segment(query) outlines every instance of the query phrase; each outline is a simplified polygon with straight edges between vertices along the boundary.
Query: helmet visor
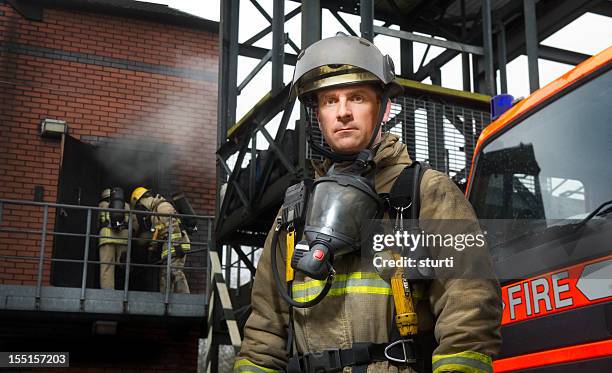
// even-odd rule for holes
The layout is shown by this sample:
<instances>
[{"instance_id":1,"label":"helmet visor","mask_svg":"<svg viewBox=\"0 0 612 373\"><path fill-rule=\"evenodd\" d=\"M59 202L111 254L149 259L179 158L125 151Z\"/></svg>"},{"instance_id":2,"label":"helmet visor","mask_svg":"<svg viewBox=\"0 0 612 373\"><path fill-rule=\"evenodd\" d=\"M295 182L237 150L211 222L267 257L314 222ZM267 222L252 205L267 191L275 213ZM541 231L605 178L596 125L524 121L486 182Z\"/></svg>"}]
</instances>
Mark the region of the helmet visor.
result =
<instances>
[{"instance_id":1,"label":"helmet visor","mask_svg":"<svg viewBox=\"0 0 612 373\"><path fill-rule=\"evenodd\" d=\"M316 103L316 97L314 97L314 92L331 87L339 87L348 85L366 83L364 84L372 83L379 84L382 90L382 82L374 74L352 66L344 65L339 68L332 68L325 66L315 69L305 75L300 81L297 86L297 94L303 102L313 105Z\"/></svg>"}]
</instances>

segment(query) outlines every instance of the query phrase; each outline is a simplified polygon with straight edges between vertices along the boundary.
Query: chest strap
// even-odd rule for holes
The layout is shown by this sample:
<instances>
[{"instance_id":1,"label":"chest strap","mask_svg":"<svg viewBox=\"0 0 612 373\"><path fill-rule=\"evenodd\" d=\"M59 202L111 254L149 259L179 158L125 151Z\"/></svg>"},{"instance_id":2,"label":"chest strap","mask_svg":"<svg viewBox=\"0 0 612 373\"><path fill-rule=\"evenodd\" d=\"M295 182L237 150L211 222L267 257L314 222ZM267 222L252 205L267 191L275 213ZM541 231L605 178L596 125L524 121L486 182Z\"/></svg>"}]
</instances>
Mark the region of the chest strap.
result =
<instances>
[{"instance_id":1,"label":"chest strap","mask_svg":"<svg viewBox=\"0 0 612 373\"><path fill-rule=\"evenodd\" d=\"M385 350L389 348L390 343L376 343L365 342L361 343L353 343L352 347L348 349L329 349L318 352L313 352L302 355L296 355L289 359L287 370L288 373L320 373L337 372L342 371L344 367L352 367L352 373L365 373L369 364L376 362L382 362L389 361L385 355ZM390 347L399 351L388 351L388 353L400 356L406 356L407 359L416 362L417 360L417 354L414 342Z\"/></svg>"}]
</instances>

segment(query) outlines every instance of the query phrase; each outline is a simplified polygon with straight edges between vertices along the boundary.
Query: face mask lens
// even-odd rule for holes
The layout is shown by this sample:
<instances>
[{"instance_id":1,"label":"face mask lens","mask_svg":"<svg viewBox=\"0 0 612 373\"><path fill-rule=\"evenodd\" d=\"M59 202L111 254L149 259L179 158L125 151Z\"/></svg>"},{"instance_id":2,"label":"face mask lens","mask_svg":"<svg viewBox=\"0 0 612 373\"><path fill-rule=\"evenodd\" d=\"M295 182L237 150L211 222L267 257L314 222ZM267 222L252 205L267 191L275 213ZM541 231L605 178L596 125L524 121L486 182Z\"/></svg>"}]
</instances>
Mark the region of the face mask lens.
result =
<instances>
[{"instance_id":1,"label":"face mask lens","mask_svg":"<svg viewBox=\"0 0 612 373\"><path fill-rule=\"evenodd\" d=\"M332 237L345 244L344 248L335 248L335 254L340 254L339 250L347 249L351 246L356 247L360 243L362 223L377 216L378 206L377 198L354 185L363 183L352 177L352 182L347 183L343 179L338 180L333 177L316 183L306 215L306 234L315 238L317 234L323 234ZM364 182L363 186L368 187Z\"/></svg>"}]
</instances>

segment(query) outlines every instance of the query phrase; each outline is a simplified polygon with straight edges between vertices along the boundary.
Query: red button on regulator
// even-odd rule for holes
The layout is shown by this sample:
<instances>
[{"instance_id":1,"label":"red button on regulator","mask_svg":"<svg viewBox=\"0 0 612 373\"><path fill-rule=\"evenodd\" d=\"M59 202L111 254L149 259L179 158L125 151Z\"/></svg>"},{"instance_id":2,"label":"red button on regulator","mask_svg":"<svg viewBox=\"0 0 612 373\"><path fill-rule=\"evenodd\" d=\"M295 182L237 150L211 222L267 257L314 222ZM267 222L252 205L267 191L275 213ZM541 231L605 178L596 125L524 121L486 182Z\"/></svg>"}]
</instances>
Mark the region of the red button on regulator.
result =
<instances>
[{"instance_id":1,"label":"red button on regulator","mask_svg":"<svg viewBox=\"0 0 612 373\"><path fill-rule=\"evenodd\" d=\"M322 261L325 255L323 251L319 249L318 249L313 252L313 258L317 260L318 261Z\"/></svg>"}]
</instances>

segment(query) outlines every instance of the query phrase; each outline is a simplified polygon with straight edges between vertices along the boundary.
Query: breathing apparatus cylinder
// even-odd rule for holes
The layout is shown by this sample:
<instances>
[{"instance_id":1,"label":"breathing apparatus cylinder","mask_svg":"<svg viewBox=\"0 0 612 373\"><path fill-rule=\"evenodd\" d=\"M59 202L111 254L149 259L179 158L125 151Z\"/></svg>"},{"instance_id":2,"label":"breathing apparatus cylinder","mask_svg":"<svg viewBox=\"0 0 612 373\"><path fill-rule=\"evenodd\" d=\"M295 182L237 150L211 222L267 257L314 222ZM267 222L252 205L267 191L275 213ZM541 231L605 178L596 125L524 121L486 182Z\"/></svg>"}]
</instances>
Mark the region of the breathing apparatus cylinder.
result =
<instances>
[{"instance_id":1,"label":"breathing apparatus cylinder","mask_svg":"<svg viewBox=\"0 0 612 373\"><path fill-rule=\"evenodd\" d=\"M184 215L196 215L194 210L184 193L180 192L172 194L172 201L178 213ZM182 224L189 234L198 230L196 218L186 217L181 217Z\"/></svg>"},{"instance_id":2,"label":"breathing apparatus cylinder","mask_svg":"<svg viewBox=\"0 0 612 373\"><path fill-rule=\"evenodd\" d=\"M125 206L124 191L119 187L113 187L110 194L109 208L121 210L124 210ZM125 212L111 212L110 215L111 227L116 229L122 227L126 223L125 218Z\"/></svg>"}]
</instances>

